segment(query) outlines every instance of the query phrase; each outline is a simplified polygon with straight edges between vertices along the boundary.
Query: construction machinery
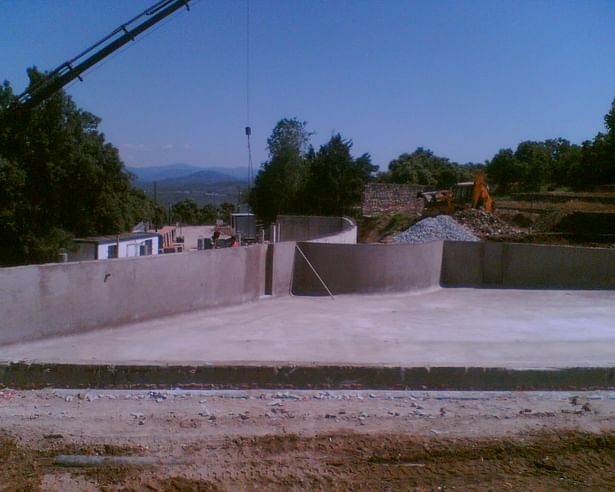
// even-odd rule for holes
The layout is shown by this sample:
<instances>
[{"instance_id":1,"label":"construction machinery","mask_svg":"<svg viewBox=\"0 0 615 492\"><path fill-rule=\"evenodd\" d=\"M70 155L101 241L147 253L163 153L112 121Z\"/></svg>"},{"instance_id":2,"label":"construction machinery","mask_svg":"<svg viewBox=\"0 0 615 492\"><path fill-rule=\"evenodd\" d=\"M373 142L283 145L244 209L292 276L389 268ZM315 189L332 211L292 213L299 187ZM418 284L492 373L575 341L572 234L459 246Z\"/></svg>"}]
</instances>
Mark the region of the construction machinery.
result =
<instances>
[{"instance_id":1,"label":"construction machinery","mask_svg":"<svg viewBox=\"0 0 615 492\"><path fill-rule=\"evenodd\" d=\"M469 208L477 209L482 208L488 213L492 213L494 209L494 201L490 194L483 174L479 174L473 181L456 183L450 190L441 190L435 191L419 192L418 197L424 200L425 210L446 213L453 213L457 210Z\"/></svg>"}]
</instances>

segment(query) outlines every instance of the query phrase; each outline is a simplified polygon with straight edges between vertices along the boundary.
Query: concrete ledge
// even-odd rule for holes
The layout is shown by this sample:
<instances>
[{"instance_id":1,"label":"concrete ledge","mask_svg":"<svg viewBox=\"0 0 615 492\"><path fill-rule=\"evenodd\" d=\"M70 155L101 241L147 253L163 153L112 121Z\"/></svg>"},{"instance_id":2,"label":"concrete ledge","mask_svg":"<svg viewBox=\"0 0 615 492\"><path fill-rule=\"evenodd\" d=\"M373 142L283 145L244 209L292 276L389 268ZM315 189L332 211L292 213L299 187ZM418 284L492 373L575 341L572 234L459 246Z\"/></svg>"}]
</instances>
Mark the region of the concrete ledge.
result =
<instances>
[{"instance_id":1,"label":"concrete ledge","mask_svg":"<svg viewBox=\"0 0 615 492\"><path fill-rule=\"evenodd\" d=\"M357 389L472 390L602 390L615 388L615 367L606 367L550 369L546 368L514 370L501 368L461 367L407 367L332 365L299 366L289 365L274 366L228 365L208 366L119 365L115 366L84 364L18 363L0 363L0 385L18 389L30 389L46 387L81 388L204 388L208 389L231 388Z\"/></svg>"}]
</instances>

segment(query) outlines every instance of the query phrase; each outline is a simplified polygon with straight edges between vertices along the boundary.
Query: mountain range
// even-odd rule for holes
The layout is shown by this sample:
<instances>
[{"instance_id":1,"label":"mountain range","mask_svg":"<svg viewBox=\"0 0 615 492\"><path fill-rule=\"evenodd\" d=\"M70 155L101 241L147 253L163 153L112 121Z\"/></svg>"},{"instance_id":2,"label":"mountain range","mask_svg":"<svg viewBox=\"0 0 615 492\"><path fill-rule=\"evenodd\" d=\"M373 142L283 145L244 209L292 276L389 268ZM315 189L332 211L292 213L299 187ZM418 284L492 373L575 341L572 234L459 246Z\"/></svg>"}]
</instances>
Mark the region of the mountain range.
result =
<instances>
[{"instance_id":1,"label":"mountain range","mask_svg":"<svg viewBox=\"0 0 615 492\"><path fill-rule=\"evenodd\" d=\"M247 185L247 168L235 168L213 167L204 168L185 164L172 164L167 166L149 167L128 167L127 170L134 175L133 184L159 203L165 205L173 204L185 199L192 199L200 206L207 204L219 205L224 202L237 203L240 189L244 189ZM154 182L156 189L154 193Z\"/></svg>"},{"instance_id":2,"label":"mountain range","mask_svg":"<svg viewBox=\"0 0 615 492\"><path fill-rule=\"evenodd\" d=\"M127 170L136 177L136 181L145 182L161 181L169 179L182 178L192 175L197 175L196 177L202 181L205 176L210 175L212 181L219 180L226 181L230 180L241 181L247 181L247 169L243 167L237 167L229 168L216 166L208 167L201 167L180 163L174 164L151 167L127 167Z\"/></svg>"}]
</instances>

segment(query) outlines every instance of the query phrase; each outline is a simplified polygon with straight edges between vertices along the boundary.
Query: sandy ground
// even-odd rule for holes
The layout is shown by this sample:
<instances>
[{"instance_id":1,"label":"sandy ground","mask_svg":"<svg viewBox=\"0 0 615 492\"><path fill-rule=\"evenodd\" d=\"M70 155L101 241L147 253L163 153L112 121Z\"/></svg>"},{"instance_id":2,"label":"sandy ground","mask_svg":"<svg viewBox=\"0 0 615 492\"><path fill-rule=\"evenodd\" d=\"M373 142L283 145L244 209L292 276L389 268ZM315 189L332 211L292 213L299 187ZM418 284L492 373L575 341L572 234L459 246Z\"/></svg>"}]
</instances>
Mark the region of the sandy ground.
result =
<instances>
[{"instance_id":1,"label":"sandy ground","mask_svg":"<svg viewBox=\"0 0 615 492\"><path fill-rule=\"evenodd\" d=\"M615 392L450 392L384 391L149 391L108 390L92 391L59 390L17 391L5 388L0 393L0 490L480 490L615 490ZM58 455L86 455L99 460L114 458L116 463L79 467L57 465Z\"/></svg>"}]
</instances>

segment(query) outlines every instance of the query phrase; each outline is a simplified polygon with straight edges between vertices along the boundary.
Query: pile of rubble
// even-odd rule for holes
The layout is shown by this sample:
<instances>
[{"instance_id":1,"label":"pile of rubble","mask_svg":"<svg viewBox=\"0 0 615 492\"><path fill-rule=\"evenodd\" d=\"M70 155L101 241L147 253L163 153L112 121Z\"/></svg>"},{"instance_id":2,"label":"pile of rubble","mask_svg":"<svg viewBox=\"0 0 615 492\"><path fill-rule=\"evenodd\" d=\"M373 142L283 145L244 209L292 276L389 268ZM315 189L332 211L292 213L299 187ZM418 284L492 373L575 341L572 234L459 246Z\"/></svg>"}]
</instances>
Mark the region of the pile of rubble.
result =
<instances>
[{"instance_id":1,"label":"pile of rubble","mask_svg":"<svg viewBox=\"0 0 615 492\"><path fill-rule=\"evenodd\" d=\"M494 215L486 212L480 209L465 209L455 213L454 218L460 223L473 232L477 236L481 237L502 236L518 235L521 231Z\"/></svg>"},{"instance_id":2,"label":"pile of rubble","mask_svg":"<svg viewBox=\"0 0 615 492\"><path fill-rule=\"evenodd\" d=\"M403 232L393 237L393 242L403 243L418 244L438 240L467 241L479 241L479 239L467 229L448 215L442 215L435 217L429 217L422 220Z\"/></svg>"}]
</instances>

